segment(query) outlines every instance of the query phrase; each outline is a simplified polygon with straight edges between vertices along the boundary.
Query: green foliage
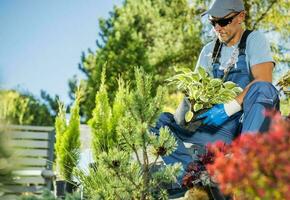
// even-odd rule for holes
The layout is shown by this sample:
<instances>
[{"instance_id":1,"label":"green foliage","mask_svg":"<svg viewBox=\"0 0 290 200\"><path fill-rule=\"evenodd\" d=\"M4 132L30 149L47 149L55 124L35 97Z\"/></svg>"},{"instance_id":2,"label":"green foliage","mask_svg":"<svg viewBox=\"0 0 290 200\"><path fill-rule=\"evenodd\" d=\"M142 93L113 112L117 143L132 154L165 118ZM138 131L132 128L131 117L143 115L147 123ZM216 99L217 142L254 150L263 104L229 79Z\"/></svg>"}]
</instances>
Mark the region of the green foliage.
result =
<instances>
[{"instance_id":1,"label":"green foliage","mask_svg":"<svg viewBox=\"0 0 290 200\"><path fill-rule=\"evenodd\" d=\"M175 150L176 146L176 142L174 138L169 134L168 134L170 131L167 126L166 128L160 130L159 136L153 135L152 134L150 139L152 143L152 154L157 157L161 155L162 156L167 156L169 155Z\"/></svg>"},{"instance_id":2,"label":"green foliage","mask_svg":"<svg viewBox=\"0 0 290 200\"><path fill-rule=\"evenodd\" d=\"M290 96L290 69L284 76L280 78L277 84L277 85L281 87L281 89L284 93L287 99L288 98L289 100Z\"/></svg>"},{"instance_id":3,"label":"green foliage","mask_svg":"<svg viewBox=\"0 0 290 200\"><path fill-rule=\"evenodd\" d=\"M70 111L70 117L69 122L70 123L66 124L65 109L62 103L59 103L59 112L56 118L55 126L56 132L56 142L55 146L56 152L56 161L57 166L56 167L59 173L60 177L71 182L72 178L72 173L74 168L77 164L79 160L80 146L80 127L79 104L81 96L79 89L76 93L76 99Z\"/></svg>"},{"instance_id":4,"label":"green foliage","mask_svg":"<svg viewBox=\"0 0 290 200\"><path fill-rule=\"evenodd\" d=\"M112 120L116 132L116 136L114 145L108 145L106 149L98 149L99 154L95 156L96 167L92 168L87 172L80 170L75 171L76 175L80 180L84 187L85 191L89 198L100 199L167 199L167 194L165 190L161 188L162 184L174 181L176 176L180 171L180 164L176 164L172 166L163 166L159 169L153 170L159 157L158 156L171 154L177 145L175 140L170 134L167 128L161 129L159 137L151 135L147 128L153 125L157 117L161 112L164 99L165 90L159 86L156 95L153 95L152 82L152 77L145 74L143 70L136 68L135 72L136 86L130 91L123 83L119 85L119 90L116 95L113 110L115 110L110 118L119 120ZM107 134L111 137L111 132L105 133L111 127L111 123L99 124L98 130L93 127L94 137L98 137L97 133ZM108 110L109 107L100 107L100 102L97 101L93 120L96 120L96 114ZM106 94L105 85L102 85L103 91L97 92L97 100L102 94ZM149 160L151 155L153 160Z\"/></svg>"},{"instance_id":5,"label":"green foliage","mask_svg":"<svg viewBox=\"0 0 290 200\"><path fill-rule=\"evenodd\" d=\"M186 117L187 121L190 121L193 116L199 111L203 109L212 107L212 105L217 104L228 102L238 95L242 90L241 88L236 86L236 84L230 81L224 82L220 79L210 77L206 71L201 67L199 67L196 73L187 68L177 69L178 74L168 79L170 85L175 84L178 90L184 91L185 94L188 98L191 103L191 112L188 112L190 116Z\"/></svg>"},{"instance_id":6,"label":"green foliage","mask_svg":"<svg viewBox=\"0 0 290 200\"><path fill-rule=\"evenodd\" d=\"M59 110L55 120L55 124L56 140L55 145L56 161L56 165L57 171L61 171L62 159L61 155L63 154L63 149L62 145L63 137L64 133L67 128L66 119L66 115L65 108L63 103L59 102Z\"/></svg>"},{"instance_id":7,"label":"green foliage","mask_svg":"<svg viewBox=\"0 0 290 200\"><path fill-rule=\"evenodd\" d=\"M30 94L22 94L19 92L12 90L0 90L0 121L10 124L29 125L53 125L53 116L50 112L49 108L43 103Z\"/></svg>"},{"instance_id":8,"label":"green foliage","mask_svg":"<svg viewBox=\"0 0 290 200\"><path fill-rule=\"evenodd\" d=\"M194 8L189 7L187 0L174 0L170 1L166 0L127 0L122 7L118 8L116 6L108 19L100 19L99 23L101 40L97 40L98 48L96 52L90 52L83 56L80 68L85 74L87 78L83 84L86 88L85 96L82 108L87 119L91 118L91 111L95 106L95 96L101 85L101 72L104 65L108 66L106 83L109 95L109 99L112 100L118 86L118 77L121 76L126 81L131 81L132 85L135 85L134 74L134 66L143 66L145 72L154 74L153 89L155 91L160 83L166 78L173 74L172 66L184 64L190 66L194 66L196 62L201 45L199 38L201 25L199 21L192 22L194 17L193 12ZM73 89L76 82L72 79L69 86Z\"/></svg>"},{"instance_id":9,"label":"green foliage","mask_svg":"<svg viewBox=\"0 0 290 200\"><path fill-rule=\"evenodd\" d=\"M129 97L129 89L124 83L122 79L119 79L119 86L112 107L110 106L109 101L108 95L105 83L105 67L102 73L102 83L99 90L96 95L95 103L95 107L93 111L92 117L88 123L91 128L93 136L93 150L96 159L100 153L104 151L108 152L108 149L113 147L116 145L117 137L116 128L118 124L119 120L124 114L128 106L129 102L128 95Z\"/></svg>"},{"instance_id":10,"label":"green foliage","mask_svg":"<svg viewBox=\"0 0 290 200\"><path fill-rule=\"evenodd\" d=\"M280 108L281 112L283 116L289 116L290 114L290 69L284 76L280 78L277 84L280 88L280 92L284 93L285 97L284 99L281 99Z\"/></svg>"}]
</instances>

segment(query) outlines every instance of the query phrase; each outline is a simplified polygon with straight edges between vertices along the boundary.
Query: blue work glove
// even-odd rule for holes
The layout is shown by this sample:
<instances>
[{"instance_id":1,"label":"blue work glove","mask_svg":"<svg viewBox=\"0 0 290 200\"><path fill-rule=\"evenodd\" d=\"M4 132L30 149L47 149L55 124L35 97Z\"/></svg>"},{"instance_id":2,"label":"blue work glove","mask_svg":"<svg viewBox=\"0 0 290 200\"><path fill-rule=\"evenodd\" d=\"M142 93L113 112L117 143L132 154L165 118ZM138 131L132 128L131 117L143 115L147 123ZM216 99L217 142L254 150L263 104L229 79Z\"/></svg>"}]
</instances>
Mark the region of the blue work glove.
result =
<instances>
[{"instance_id":1,"label":"blue work glove","mask_svg":"<svg viewBox=\"0 0 290 200\"><path fill-rule=\"evenodd\" d=\"M211 109L206 112L202 114L197 117L199 119L206 118L203 121L204 124L211 125L219 126L223 124L223 123L229 119L229 117L225 111L224 106L224 104L218 104L214 106Z\"/></svg>"}]
</instances>

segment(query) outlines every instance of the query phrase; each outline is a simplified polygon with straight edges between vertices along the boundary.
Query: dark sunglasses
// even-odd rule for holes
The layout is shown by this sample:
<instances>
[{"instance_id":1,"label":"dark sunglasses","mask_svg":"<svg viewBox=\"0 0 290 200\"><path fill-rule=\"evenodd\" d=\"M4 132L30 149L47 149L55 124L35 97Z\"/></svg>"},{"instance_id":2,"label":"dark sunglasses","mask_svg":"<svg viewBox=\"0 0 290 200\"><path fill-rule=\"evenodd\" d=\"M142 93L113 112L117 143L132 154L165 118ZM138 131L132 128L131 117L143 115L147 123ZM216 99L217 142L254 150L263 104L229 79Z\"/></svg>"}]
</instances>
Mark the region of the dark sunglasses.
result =
<instances>
[{"instance_id":1,"label":"dark sunglasses","mask_svg":"<svg viewBox=\"0 0 290 200\"><path fill-rule=\"evenodd\" d=\"M235 17L241 13L236 13L236 14L228 18L223 18L215 20L211 19L210 18L210 23L211 23L214 28L216 24L217 24L222 27L226 26L226 25L230 24Z\"/></svg>"}]
</instances>

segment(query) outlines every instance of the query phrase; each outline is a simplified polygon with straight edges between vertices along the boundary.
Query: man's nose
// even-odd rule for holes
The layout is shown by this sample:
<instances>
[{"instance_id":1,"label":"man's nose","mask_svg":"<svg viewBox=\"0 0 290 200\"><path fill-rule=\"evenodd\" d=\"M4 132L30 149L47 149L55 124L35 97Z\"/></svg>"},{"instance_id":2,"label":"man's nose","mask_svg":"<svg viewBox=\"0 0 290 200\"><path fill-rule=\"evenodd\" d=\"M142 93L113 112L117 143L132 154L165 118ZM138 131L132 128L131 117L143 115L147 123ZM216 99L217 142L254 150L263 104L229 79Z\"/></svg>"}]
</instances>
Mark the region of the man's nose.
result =
<instances>
[{"instance_id":1,"label":"man's nose","mask_svg":"<svg viewBox=\"0 0 290 200\"><path fill-rule=\"evenodd\" d=\"M217 22L214 27L215 31L219 32L222 28Z\"/></svg>"}]
</instances>

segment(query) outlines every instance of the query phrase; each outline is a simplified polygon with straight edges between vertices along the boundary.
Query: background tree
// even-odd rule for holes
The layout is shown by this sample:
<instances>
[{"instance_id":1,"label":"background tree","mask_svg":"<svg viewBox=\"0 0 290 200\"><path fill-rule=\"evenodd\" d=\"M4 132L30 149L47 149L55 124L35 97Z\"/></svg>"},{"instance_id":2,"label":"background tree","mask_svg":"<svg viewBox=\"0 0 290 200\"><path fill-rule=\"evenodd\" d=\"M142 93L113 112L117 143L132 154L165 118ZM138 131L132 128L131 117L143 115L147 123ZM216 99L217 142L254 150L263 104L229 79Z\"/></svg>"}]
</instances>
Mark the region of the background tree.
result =
<instances>
[{"instance_id":1,"label":"background tree","mask_svg":"<svg viewBox=\"0 0 290 200\"><path fill-rule=\"evenodd\" d=\"M10 124L31 125L53 125L54 119L54 115L46 104L42 102L31 94L27 93L22 93L15 90L0 90L0 120Z\"/></svg>"}]
</instances>

